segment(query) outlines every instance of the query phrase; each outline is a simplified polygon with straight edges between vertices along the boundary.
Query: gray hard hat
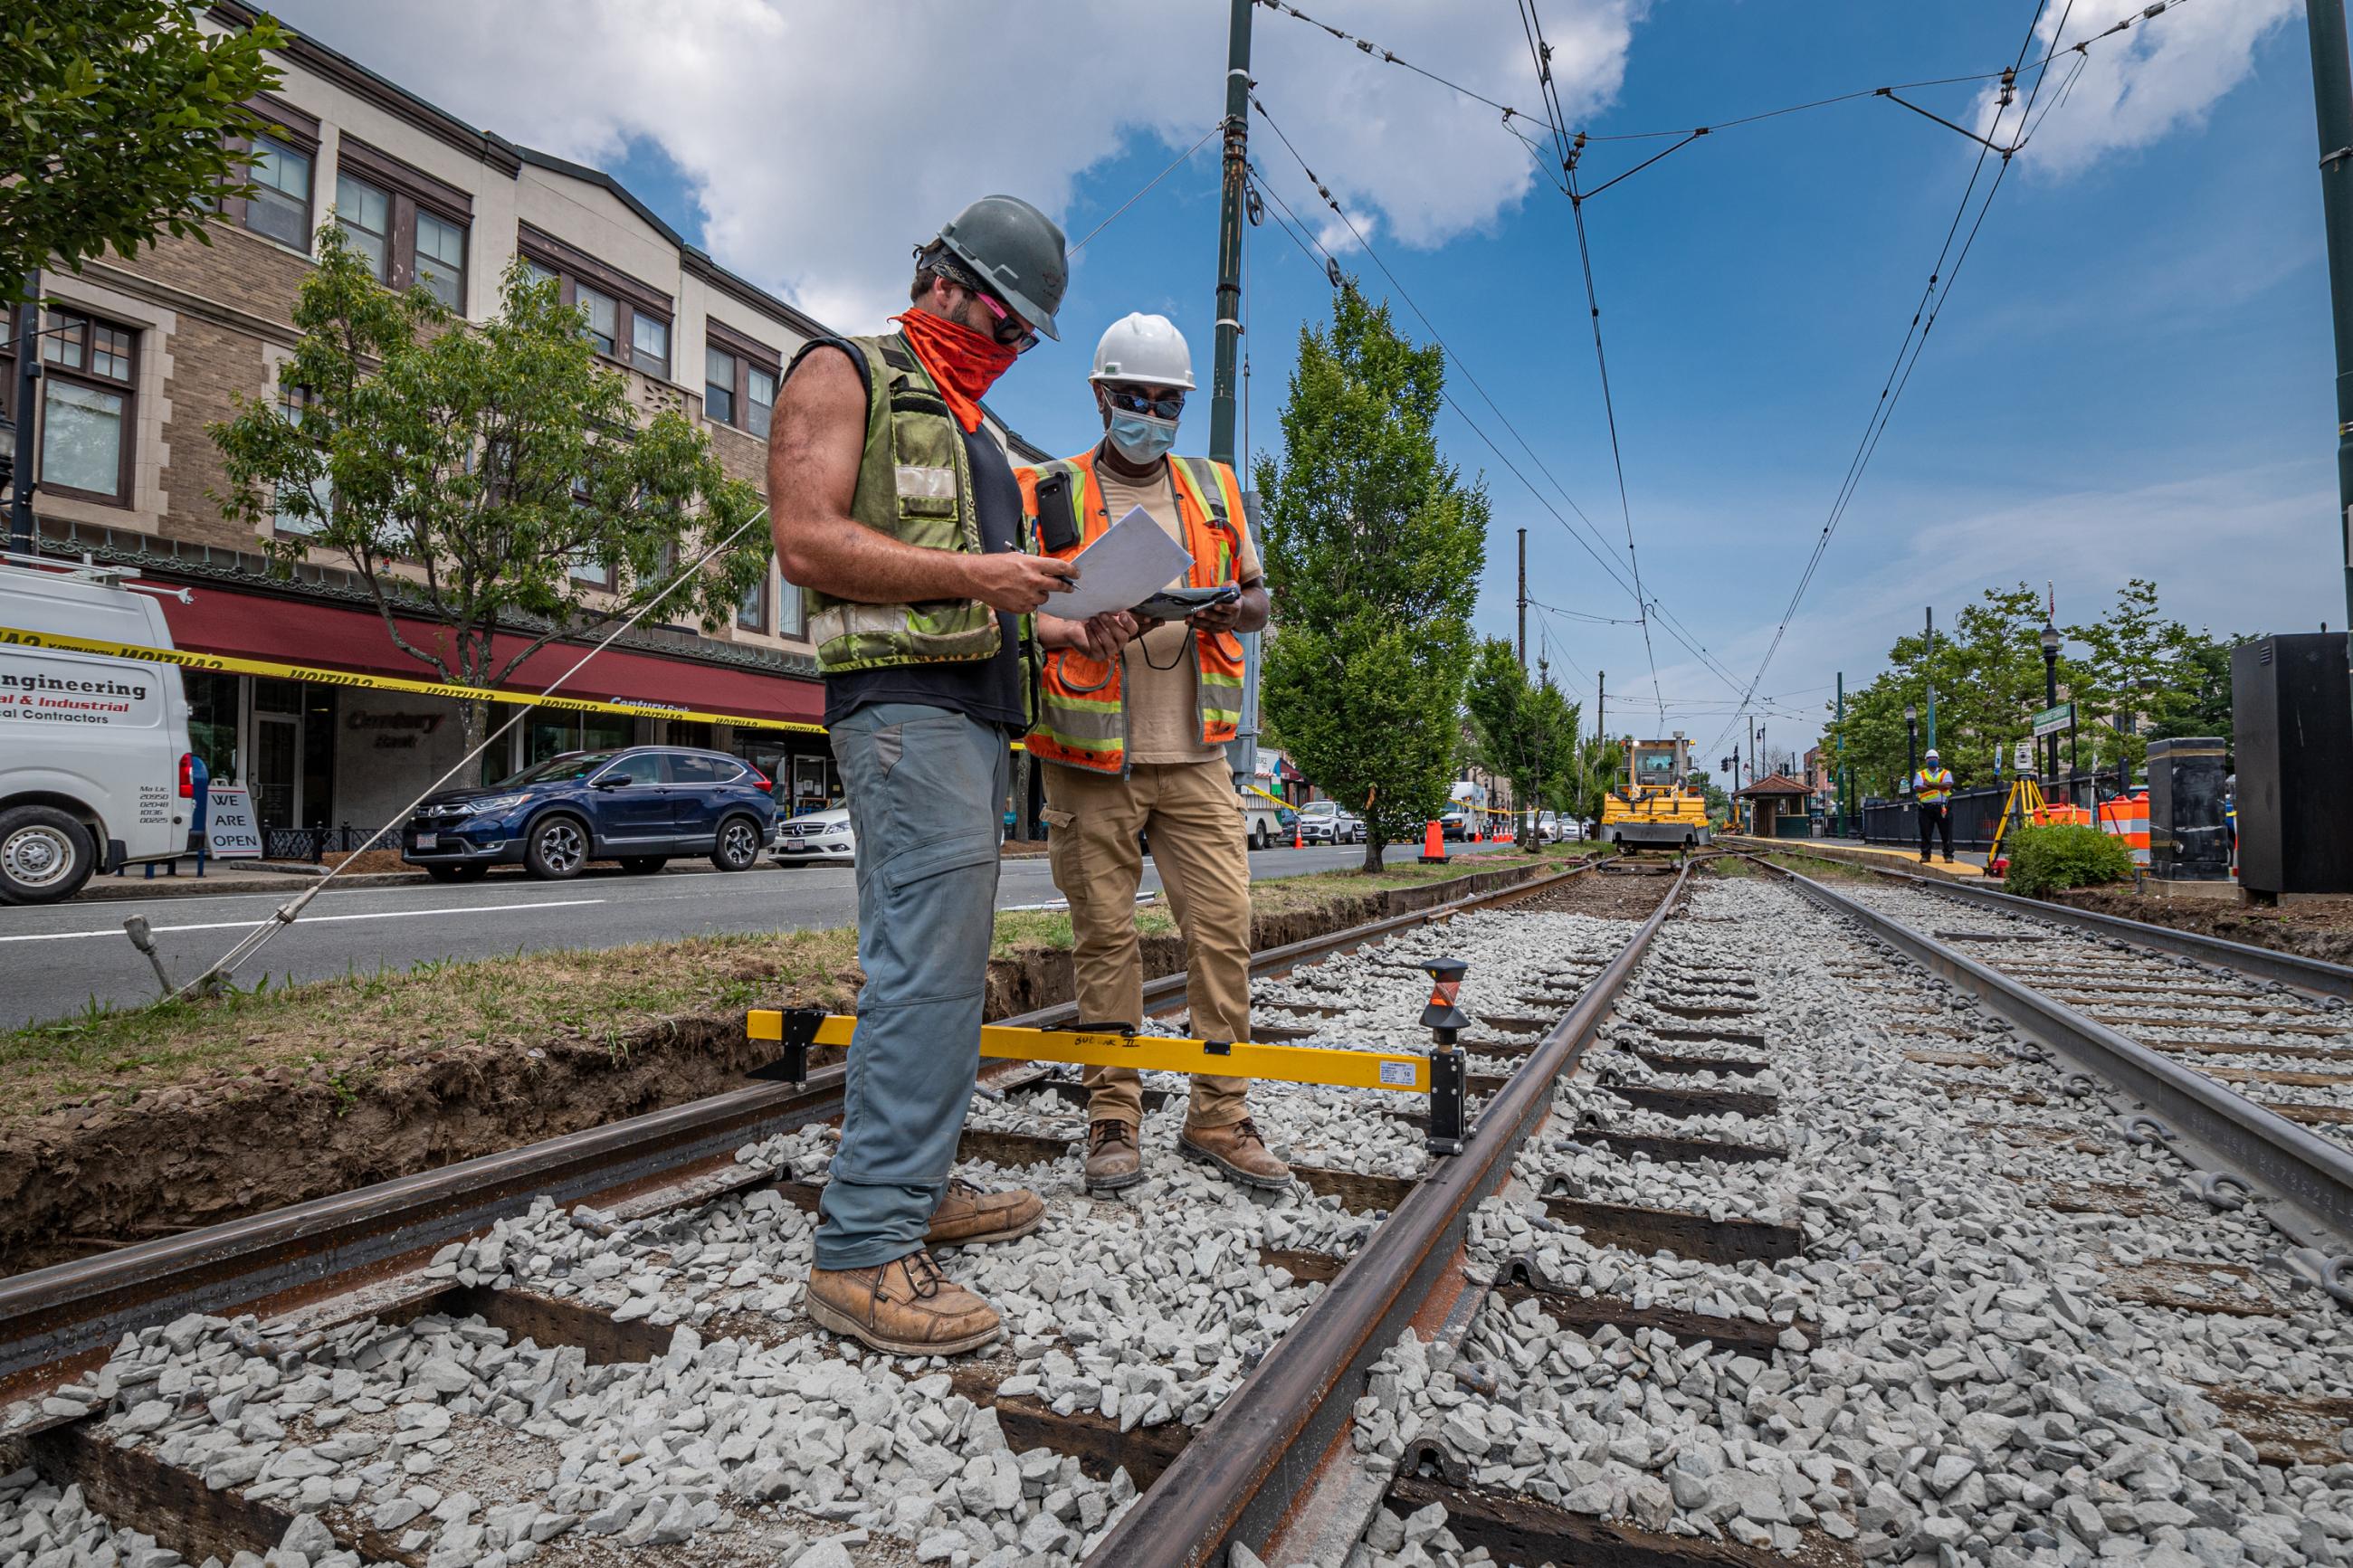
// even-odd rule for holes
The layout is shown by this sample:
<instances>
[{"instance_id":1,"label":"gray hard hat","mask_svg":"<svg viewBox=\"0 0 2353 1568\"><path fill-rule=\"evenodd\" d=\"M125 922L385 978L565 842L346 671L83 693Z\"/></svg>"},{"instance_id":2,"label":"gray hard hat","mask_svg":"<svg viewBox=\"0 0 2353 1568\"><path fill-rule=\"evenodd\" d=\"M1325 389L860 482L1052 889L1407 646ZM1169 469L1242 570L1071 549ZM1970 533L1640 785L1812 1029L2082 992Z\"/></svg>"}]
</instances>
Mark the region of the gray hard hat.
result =
<instances>
[{"instance_id":1,"label":"gray hard hat","mask_svg":"<svg viewBox=\"0 0 2353 1568\"><path fill-rule=\"evenodd\" d=\"M973 270L1041 335L1060 341L1054 316L1064 296L1068 279L1065 236L1060 228L1032 205L1013 196L996 195L976 200L940 230L936 241Z\"/></svg>"}]
</instances>

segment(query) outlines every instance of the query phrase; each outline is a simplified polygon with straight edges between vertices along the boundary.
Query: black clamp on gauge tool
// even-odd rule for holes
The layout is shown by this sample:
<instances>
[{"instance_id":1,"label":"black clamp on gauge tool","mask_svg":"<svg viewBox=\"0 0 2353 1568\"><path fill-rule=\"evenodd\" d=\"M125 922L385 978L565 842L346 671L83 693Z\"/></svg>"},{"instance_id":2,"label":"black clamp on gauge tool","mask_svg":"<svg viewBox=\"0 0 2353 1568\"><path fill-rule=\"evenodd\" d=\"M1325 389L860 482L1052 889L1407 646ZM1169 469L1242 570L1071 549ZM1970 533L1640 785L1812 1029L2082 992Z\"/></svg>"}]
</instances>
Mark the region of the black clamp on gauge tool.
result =
<instances>
[{"instance_id":1,"label":"black clamp on gauge tool","mask_svg":"<svg viewBox=\"0 0 2353 1568\"><path fill-rule=\"evenodd\" d=\"M808 1077L808 1052L821 1026L826 1022L829 1015L822 1008L787 1008L781 1011L781 1055L775 1060L752 1069L749 1076L755 1079L805 1085Z\"/></svg>"},{"instance_id":2,"label":"black clamp on gauge tool","mask_svg":"<svg viewBox=\"0 0 2353 1568\"><path fill-rule=\"evenodd\" d=\"M1465 1146L1466 1128L1464 1056L1456 1045L1458 1032L1470 1022L1456 1004L1468 963L1459 959L1440 958L1421 965L1433 980L1433 990L1420 1018L1421 1025L1432 1031L1430 1122L1426 1147L1433 1153L1460 1154Z\"/></svg>"}]
</instances>

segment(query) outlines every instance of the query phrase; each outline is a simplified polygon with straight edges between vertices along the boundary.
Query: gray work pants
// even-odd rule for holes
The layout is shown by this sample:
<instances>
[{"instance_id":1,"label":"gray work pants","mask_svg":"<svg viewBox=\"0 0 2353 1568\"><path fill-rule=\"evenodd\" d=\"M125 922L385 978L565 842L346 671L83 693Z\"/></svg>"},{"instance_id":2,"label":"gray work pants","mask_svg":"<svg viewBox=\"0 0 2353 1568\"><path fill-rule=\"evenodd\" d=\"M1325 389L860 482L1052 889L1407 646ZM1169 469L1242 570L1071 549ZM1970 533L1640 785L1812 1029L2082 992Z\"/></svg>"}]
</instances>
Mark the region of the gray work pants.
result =
<instances>
[{"instance_id":1,"label":"gray work pants","mask_svg":"<svg viewBox=\"0 0 2353 1568\"><path fill-rule=\"evenodd\" d=\"M815 1266L834 1271L884 1264L919 1250L954 1163L976 1076L998 870L1001 813L1008 781L1008 745L1003 731L947 710L908 702L864 707L831 729L831 747L841 770L856 842L860 963L865 977L847 1070L841 1141L821 1200Z\"/></svg>"}]
</instances>

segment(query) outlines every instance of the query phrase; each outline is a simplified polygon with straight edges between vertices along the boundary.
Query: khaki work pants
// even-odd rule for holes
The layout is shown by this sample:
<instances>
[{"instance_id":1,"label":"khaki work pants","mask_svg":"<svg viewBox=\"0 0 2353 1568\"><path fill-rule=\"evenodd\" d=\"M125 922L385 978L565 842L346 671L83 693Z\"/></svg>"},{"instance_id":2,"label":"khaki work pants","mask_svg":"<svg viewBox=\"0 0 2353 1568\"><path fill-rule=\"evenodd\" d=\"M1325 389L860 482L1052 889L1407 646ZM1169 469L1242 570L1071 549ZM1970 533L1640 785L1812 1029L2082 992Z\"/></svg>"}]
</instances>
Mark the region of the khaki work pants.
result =
<instances>
[{"instance_id":1,"label":"khaki work pants","mask_svg":"<svg viewBox=\"0 0 2353 1568\"><path fill-rule=\"evenodd\" d=\"M1249 1039L1250 907L1248 848L1228 764L1222 757L1188 763L1134 766L1126 778L1057 764L1045 767L1050 858L1054 881L1070 904L1074 931L1073 968L1082 1022L1142 1025L1142 975L1134 900L1143 869L1137 834L1146 833L1166 895L1187 942L1191 1031L1198 1038L1238 1042ZM1088 1068L1089 1119L1141 1123L1141 1076L1132 1068ZM1193 1077L1186 1125L1201 1130L1230 1125L1248 1115L1243 1078Z\"/></svg>"}]
</instances>

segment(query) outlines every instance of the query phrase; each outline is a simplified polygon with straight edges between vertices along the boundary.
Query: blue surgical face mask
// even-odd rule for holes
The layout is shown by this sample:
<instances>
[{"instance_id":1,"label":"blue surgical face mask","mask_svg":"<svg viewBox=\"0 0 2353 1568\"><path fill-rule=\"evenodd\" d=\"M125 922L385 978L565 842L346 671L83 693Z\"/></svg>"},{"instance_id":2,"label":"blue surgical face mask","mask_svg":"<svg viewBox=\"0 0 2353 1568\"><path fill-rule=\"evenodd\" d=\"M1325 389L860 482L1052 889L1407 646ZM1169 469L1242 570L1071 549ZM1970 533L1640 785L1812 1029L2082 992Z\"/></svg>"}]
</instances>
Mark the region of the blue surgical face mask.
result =
<instances>
[{"instance_id":1,"label":"blue surgical face mask","mask_svg":"<svg viewBox=\"0 0 2353 1568\"><path fill-rule=\"evenodd\" d=\"M1163 458L1174 447L1178 422L1150 416L1114 411L1111 413L1108 432L1110 442L1124 459L1136 464L1147 464Z\"/></svg>"}]
</instances>

